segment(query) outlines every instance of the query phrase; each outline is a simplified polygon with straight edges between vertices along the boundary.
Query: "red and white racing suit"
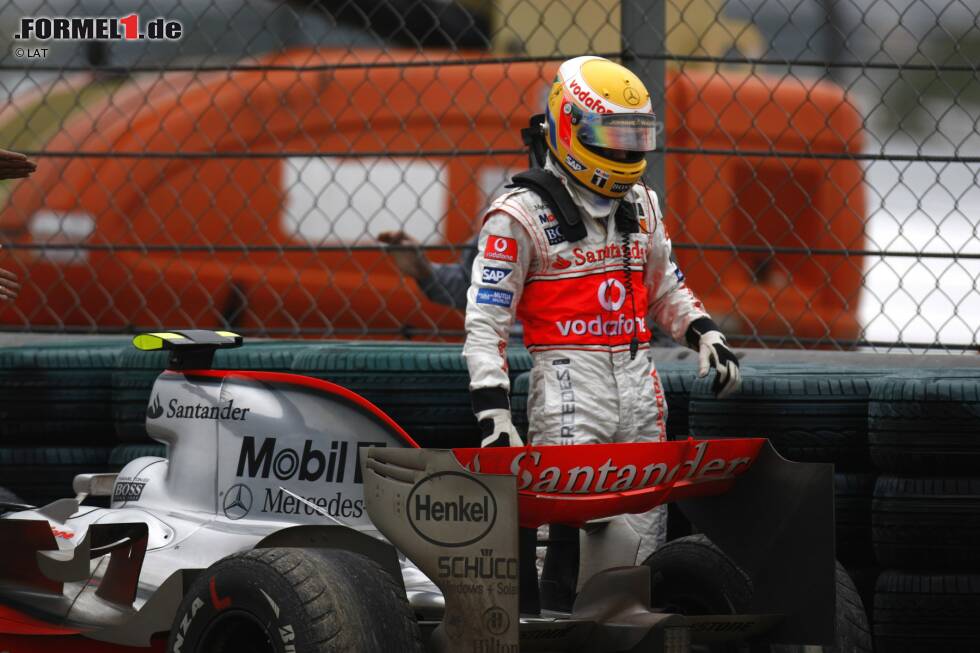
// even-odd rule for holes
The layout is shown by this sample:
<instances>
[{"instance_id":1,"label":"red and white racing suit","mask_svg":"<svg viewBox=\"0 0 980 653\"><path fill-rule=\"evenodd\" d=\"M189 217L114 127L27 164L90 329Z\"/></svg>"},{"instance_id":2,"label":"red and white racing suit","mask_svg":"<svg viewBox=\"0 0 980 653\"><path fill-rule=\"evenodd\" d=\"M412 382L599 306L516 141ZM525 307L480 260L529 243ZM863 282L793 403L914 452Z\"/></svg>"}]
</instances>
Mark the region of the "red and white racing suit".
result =
<instances>
[{"instance_id":1,"label":"red and white racing suit","mask_svg":"<svg viewBox=\"0 0 980 653\"><path fill-rule=\"evenodd\" d=\"M575 243L566 241L552 212L532 190L520 189L502 195L488 208L480 235L467 302L465 356L467 360L476 411L499 406L510 390L504 350L515 315L524 325L524 341L533 358L528 402L529 440L536 445L661 441L665 438L666 403L648 343L647 315L675 340L682 342L690 322L708 314L683 281L683 276L674 261L655 193L638 183L622 199L634 203L640 225L637 233L619 234L613 217L598 220L579 210L588 235ZM641 537L640 562L665 539L666 511L659 509L646 514L628 516L627 521ZM635 334L640 346L631 361L630 343Z\"/></svg>"}]
</instances>

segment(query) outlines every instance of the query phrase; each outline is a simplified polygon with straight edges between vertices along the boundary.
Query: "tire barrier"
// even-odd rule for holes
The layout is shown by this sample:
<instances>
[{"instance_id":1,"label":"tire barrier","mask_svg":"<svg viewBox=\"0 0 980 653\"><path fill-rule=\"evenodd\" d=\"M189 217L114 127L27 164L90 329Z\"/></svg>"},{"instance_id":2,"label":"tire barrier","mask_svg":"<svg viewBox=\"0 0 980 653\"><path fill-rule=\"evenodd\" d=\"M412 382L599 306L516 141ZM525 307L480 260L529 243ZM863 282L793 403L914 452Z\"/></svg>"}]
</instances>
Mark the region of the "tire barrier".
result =
<instances>
[{"instance_id":1,"label":"tire barrier","mask_svg":"<svg viewBox=\"0 0 980 653\"><path fill-rule=\"evenodd\" d=\"M667 437L768 436L786 458L835 463L837 557L847 564L866 608L874 616L876 640L880 651L980 650L980 635L957 605L975 606L980 579L980 439L980 373L967 369L853 369L841 366L765 363L743 366L744 384L739 394L720 402L711 395L711 378L697 379L693 360L666 360L657 367L668 409ZM164 455L164 447L146 438L145 412L155 378L166 365L166 355L135 351L124 339L0 348L0 485L34 505L71 495L71 479L80 472L117 471L134 457ZM344 385L379 405L425 447L475 446L479 433L470 408L467 370L459 345L368 341L249 341L243 348L218 351L213 366L306 374ZM512 407L516 425L526 429L530 357L521 347L510 347L508 363L512 380ZM936 611L948 609L951 626L939 638Z\"/></svg>"},{"instance_id":2,"label":"tire barrier","mask_svg":"<svg viewBox=\"0 0 980 653\"><path fill-rule=\"evenodd\" d=\"M744 369L741 390L723 400L715 399L712 388L713 374L695 381L691 390L690 411L690 431L695 437L706 438L731 437L767 437L784 457L803 462L833 462L840 471L867 471L871 469L867 443L868 403L872 379L886 372L877 371L830 369L787 365L788 369Z\"/></svg>"},{"instance_id":3,"label":"tire barrier","mask_svg":"<svg viewBox=\"0 0 980 653\"><path fill-rule=\"evenodd\" d=\"M980 649L980 620L976 619L980 611L980 574L971 574L910 572L893 570L883 572L878 578L875 595L874 622L875 646L877 653L972 653Z\"/></svg>"},{"instance_id":4,"label":"tire barrier","mask_svg":"<svg viewBox=\"0 0 980 653\"><path fill-rule=\"evenodd\" d=\"M876 380L873 384L869 407L869 427L870 455L875 464L883 473L906 474L976 474L980 464L980 373L925 373L918 375L898 375Z\"/></svg>"}]
</instances>

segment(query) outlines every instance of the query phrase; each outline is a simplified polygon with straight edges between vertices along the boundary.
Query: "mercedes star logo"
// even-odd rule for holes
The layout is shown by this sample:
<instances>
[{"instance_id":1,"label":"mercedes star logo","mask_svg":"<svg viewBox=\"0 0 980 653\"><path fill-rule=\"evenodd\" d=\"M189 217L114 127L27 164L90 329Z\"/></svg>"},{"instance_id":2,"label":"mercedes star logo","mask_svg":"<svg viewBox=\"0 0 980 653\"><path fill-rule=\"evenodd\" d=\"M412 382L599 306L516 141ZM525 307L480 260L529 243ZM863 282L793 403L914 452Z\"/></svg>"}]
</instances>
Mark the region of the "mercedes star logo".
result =
<instances>
[{"instance_id":1,"label":"mercedes star logo","mask_svg":"<svg viewBox=\"0 0 980 653\"><path fill-rule=\"evenodd\" d=\"M638 92L631 87L626 87L623 93L625 99L628 104L634 106L640 103L640 96Z\"/></svg>"},{"instance_id":2,"label":"mercedes star logo","mask_svg":"<svg viewBox=\"0 0 980 653\"><path fill-rule=\"evenodd\" d=\"M223 511L226 517L231 520L238 520L246 516L252 507L253 497L251 490L246 486L242 484L237 484L230 487L225 494L223 504Z\"/></svg>"}]
</instances>

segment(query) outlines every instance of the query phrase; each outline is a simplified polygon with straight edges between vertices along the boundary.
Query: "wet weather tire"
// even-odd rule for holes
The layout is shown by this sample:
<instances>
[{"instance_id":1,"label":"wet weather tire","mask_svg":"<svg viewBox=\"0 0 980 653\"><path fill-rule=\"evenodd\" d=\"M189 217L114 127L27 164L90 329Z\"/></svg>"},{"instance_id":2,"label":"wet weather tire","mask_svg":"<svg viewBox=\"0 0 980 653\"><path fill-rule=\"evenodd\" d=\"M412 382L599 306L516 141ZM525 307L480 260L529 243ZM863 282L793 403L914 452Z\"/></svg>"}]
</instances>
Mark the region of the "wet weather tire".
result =
<instances>
[{"instance_id":1,"label":"wet weather tire","mask_svg":"<svg viewBox=\"0 0 980 653\"><path fill-rule=\"evenodd\" d=\"M980 612L980 575L956 573L919 573L900 571L884 571L878 579L875 601L875 644L877 653L974 653L980 649L980 621L977 617Z\"/></svg>"},{"instance_id":2,"label":"wet weather tire","mask_svg":"<svg viewBox=\"0 0 980 653\"><path fill-rule=\"evenodd\" d=\"M881 566L912 570L950 570L960 572L980 572L980 478L973 477L937 478L908 478L881 476L876 483L872 505L872 537L875 553Z\"/></svg>"},{"instance_id":3,"label":"wet weather tire","mask_svg":"<svg viewBox=\"0 0 980 653\"><path fill-rule=\"evenodd\" d=\"M187 592L178 610L172 626L167 649L169 653L372 653L378 651L421 651L419 629L402 590L392 577L372 560L353 552L327 549L271 548L253 550L229 556L200 573Z\"/></svg>"},{"instance_id":4,"label":"wet weather tire","mask_svg":"<svg viewBox=\"0 0 980 653\"><path fill-rule=\"evenodd\" d=\"M691 434L697 438L767 437L781 455L796 462L834 462L838 471L865 471L871 469L868 447L868 405L871 381L881 374L874 371L837 370L799 367L763 373L745 369L739 392L724 399L715 399L712 388L713 374L695 381L690 393L689 422Z\"/></svg>"},{"instance_id":5,"label":"wet weather tire","mask_svg":"<svg viewBox=\"0 0 980 653\"><path fill-rule=\"evenodd\" d=\"M751 580L730 558L703 535L693 535L668 542L652 554L644 564L651 569L651 594L654 607L683 614L735 614L749 612L753 591ZM864 653L872 651L872 641L870 629L863 605L852 580L838 561L836 565L836 646L821 648L826 653ZM800 647L779 645L771 647L773 653L789 653L805 649ZM711 651L739 651L737 647L723 645Z\"/></svg>"},{"instance_id":6,"label":"wet weather tire","mask_svg":"<svg viewBox=\"0 0 980 653\"><path fill-rule=\"evenodd\" d=\"M869 437L871 459L882 472L906 475L972 475L980 464L980 431L976 428L980 417L980 370L964 370L955 372L927 373L911 376L894 376L873 381L869 407Z\"/></svg>"}]
</instances>

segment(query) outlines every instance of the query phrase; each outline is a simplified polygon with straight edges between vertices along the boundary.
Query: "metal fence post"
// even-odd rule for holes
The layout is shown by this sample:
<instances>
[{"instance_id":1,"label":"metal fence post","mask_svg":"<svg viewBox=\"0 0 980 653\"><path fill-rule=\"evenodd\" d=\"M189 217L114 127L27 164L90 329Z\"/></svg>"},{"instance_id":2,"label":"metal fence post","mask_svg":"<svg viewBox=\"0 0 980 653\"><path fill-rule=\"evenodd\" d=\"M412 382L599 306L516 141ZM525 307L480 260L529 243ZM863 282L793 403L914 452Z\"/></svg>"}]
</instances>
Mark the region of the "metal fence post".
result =
<instances>
[{"instance_id":1,"label":"metal fence post","mask_svg":"<svg viewBox=\"0 0 980 653\"><path fill-rule=\"evenodd\" d=\"M665 0L623 0L621 7L621 42L623 63L639 76L651 93L653 106L658 119L665 120L665 59L648 56L666 51ZM647 183L660 195L663 204L666 192L664 156L663 152L666 129L658 137L659 151L647 156L648 166L645 176Z\"/></svg>"}]
</instances>

